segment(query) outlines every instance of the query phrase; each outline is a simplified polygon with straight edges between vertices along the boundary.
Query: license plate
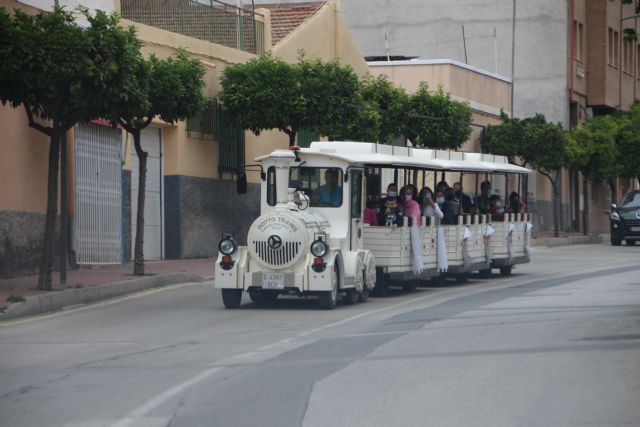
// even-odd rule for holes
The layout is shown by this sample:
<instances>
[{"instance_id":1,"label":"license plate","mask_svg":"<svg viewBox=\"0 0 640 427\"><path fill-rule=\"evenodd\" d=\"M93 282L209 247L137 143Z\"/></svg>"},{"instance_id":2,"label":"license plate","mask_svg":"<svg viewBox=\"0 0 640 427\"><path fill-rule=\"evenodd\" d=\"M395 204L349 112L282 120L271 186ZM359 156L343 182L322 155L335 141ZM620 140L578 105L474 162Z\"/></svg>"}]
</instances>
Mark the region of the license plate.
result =
<instances>
[{"instance_id":1,"label":"license plate","mask_svg":"<svg viewBox=\"0 0 640 427\"><path fill-rule=\"evenodd\" d=\"M284 273L263 273L263 280L262 287L268 289L284 289Z\"/></svg>"},{"instance_id":2,"label":"license plate","mask_svg":"<svg viewBox=\"0 0 640 427\"><path fill-rule=\"evenodd\" d=\"M640 227L631 227L630 231L631 230L633 232L640 232Z\"/></svg>"}]
</instances>

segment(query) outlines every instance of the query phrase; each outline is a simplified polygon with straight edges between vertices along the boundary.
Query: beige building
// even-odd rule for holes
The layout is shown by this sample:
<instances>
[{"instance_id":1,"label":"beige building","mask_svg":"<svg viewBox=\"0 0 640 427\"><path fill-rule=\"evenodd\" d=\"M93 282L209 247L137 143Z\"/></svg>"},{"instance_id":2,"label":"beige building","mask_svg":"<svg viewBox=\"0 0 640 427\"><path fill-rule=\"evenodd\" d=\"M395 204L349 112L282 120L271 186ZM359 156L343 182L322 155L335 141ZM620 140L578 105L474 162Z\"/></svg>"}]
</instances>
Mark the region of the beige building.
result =
<instances>
[{"instance_id":1,"label":"beige building","mask_svg":"<svg viewBox=\"0 0 640 427\"><path fill-rule=\"evenodd\" d=\"M200 116L174 125L155 120L143 133L143 146L149 153L145 215L145 260L213 256L217 251L217 243L222 232L232 232L239 240L243 239L250 223L259 213L257 174L250 175L249 195L236 196L232 172L239 164L252 163L255 157L288 145L288 136L277 131L265 132L258 136L231 128L224 123L224 112L215 98L220 89L219 78L225 67L247 61L268 50L287 61L295 62L300 48L309 56L329 60L338 59L361 75L367 73L367 65L345 26L338 7L335 3L319 2L296 6L268 5L255 10L243 9L239 19L236 8L214 2L214 7L200 4L183 11L178 0L156 3L115 0L113 9L121 12L124 26L134 26L143 45L143 53L167 57L183 47L192 56L200 59L206 70L205 94L209 99L206 111ZM131 258L137 195L137 161L132 141L125 132L108 127L105 122L80 123L67 134L68 148L65 155L69 165L68 187L70 220L69 242L72 261L89 264L128 262ZM0 106L0 148L5 153L0 162L0 278L35 272L44 228L48 140L44 135L28 127L24 109ZM0 0L0 6L37 13L40 9L15 0ZM210 30L212 20L219 24L213 27L227 28L227 32ZM145 10L139 4L145 4L153 10Z\"/></svg>"}]
</instances>

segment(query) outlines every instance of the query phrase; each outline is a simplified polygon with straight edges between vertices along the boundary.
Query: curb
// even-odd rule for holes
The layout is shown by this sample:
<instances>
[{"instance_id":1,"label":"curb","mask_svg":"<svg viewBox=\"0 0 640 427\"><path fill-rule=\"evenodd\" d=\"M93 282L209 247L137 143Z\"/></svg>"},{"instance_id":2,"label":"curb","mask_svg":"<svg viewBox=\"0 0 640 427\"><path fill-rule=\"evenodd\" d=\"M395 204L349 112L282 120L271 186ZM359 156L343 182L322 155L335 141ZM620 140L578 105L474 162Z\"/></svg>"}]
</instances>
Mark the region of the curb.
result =
<instances>
[{"instance_id":1,"label":"curb","mask_svg":"<svg viewBox=\"0 0 640 427\"><path fill-rule=\"evenodd\" d=\"M555 247L571 245L586 244L599 244L603 242L603 235L589 235L587 236L579 236L551 238L532 239L532 246L545 246L550 248Z\"/></svg>"},{"instance_id":2,"label":"curb","mask_svg":"<svg viewBox=\"0 0 640 427\"><path fill-rule=\"evenodd\" d=\"M88 304L103 300L117 297L151 288L160 287L174 284L190 282L199 282L207 280L199 275L188 273L171 274L146 277L119 282L107 283L80 289L69 289L26 297L26 301L10 304L4 313L0 314L0 321L58 311L71 306L82 304Z\"/></svg>"}]
</instances>

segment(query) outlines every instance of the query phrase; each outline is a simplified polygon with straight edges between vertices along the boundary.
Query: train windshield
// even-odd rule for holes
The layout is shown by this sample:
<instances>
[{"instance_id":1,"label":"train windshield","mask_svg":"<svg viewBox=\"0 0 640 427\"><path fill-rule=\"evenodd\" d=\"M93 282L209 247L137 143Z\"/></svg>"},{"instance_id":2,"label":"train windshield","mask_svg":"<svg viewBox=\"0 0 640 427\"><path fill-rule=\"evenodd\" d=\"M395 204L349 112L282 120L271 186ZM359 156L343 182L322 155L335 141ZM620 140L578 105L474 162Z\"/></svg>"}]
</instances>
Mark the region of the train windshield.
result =
<instances>
[{"instance_id":1,"label":"train windshield","mask_svg":"<svg viewBox=\"0 0 640 427\"><path fill-rule=\"evenodd\" d=\"M339 168L308 167L304 167L293 168L290 170L289 181L289 187L302 191L310 198L310 207L338 207L342 205L343 193L343 171Z\"/></svg>"}]
</instances>

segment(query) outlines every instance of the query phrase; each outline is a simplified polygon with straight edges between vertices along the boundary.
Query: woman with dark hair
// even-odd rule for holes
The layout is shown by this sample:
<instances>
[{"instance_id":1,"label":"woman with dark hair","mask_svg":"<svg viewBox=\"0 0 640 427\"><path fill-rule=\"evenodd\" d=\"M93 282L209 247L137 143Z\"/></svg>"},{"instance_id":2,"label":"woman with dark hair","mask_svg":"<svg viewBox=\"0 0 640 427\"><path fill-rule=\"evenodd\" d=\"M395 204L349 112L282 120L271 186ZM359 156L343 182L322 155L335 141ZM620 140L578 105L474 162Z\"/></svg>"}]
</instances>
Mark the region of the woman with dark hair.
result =
<instances>
[{"instance_id":1,"label":"woman with dark hair","mask_svg":"<svg viewBox=\"0 0 640 427\"><path fill-rule=\"evenodd\" d=\"M519 194L516 192L512 192L509 197L509 202L506 208L508 213L521 213L521 214L526 212L527 206L523 203L520 200Z\"/></svg>"},{"instance_id":2,"label":"woman with dark hair","mask_svg":"<svg viewBox=\"0 0 640 427\"><path fill-rule=\"evenodd\" d=\"M462 210L460 205L455 199L455 191L451 188L447 188L444 194L445 200L442 206L442 210L443 214L442 224L454 225L458 223L458 215L462 215Z\"/></svg>"}]
</instances>

